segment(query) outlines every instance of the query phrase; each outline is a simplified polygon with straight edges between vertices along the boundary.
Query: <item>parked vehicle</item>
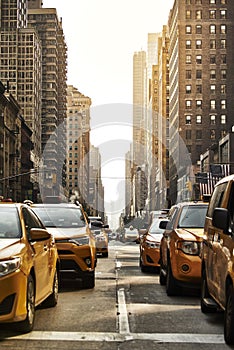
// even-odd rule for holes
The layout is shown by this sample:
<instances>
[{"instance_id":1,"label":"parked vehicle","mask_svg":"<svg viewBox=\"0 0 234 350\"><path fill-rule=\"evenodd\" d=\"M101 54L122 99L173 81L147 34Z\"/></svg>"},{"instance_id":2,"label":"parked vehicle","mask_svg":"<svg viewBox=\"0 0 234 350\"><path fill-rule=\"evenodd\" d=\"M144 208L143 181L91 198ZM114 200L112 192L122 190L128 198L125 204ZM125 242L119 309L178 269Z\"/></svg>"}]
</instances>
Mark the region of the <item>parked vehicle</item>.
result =
<instances>
[{"instance_id":1,"label":"parked vehicle","mask_svg":"<svg viewBox=\"0 0 234 350\"><path fill-rule=\"evenodd\" d=\"M146 272L150 270L154 269L158 270L160 266L160 244L163 234L164 230L159 228L160 223L163 219L157 218L152 221L152 222L148 229L144 230L142 237L141 235L140 244L140 257L139 262L141 269L142 272Z\"/></svg>"},{"instance_id":2,"label":"parked vehicle","mask_svg":"<svg viewBox=\"0 0 234 350\"><path fill-rule=\"evenodd\" d=\"M104 257L108 257L108 243L109 239L108 238L108 234L107 229L109 229L109 225L104 225L104 224L101 217L97 216L98 217L90 216L89 215L88 220L89 218L90 228L95 238L96 244L96 249L97 253L102 255Z\"/></svg>"},{"instance_id":3,"label":"parked vehicle","mask_svg":"<svg viewBox=\"0 0 234 350\"><path fill-rule=\"evenodd\" d=\"M63 279L81 279L82 281L83 288L94 288L95 284L96 251L95 240L90 230L86 215L81 205L77 204L64 203L54 204L32 204L31 207L41 219L50 233L54 236L60 259L61 268L60 272Z\"/></svg>"},{"instance_id":4,"label":"parked vehicle","mask_svg":"<svg viewBox=\"0 0 234 350\"><path fill-rule=\"evenodd\" d=\"M166 291L169 296L181 293L182 287L186 287L200 289L201 279L201 260L200 255L202 244L205 218L208 205L208 203L198 202L184 202L175 205L171 208L166 221L161 221L160 227L165 229L161 242L160 251L160 281L161 285L166 285Z\"/></svg>"},{"instance_id":5,"label":"parked vehicle","mask_svg":"<svg viewBox=\"0 0 234 350\"><path fill-rule=\"evenodd\" d=\"M201 311L204 313L210 313L221 309L225 311L224 316L224 337L227 344L234 344L234 228L233 224L234 220L234 174L223 179L216 184L210 202L205 222L204 233L204 241L202 253L202 268Z\"/></svg>"},{"instance_id":6,"label":"parked vehicle","mask_svg":"<svg viewBox=\"0 0 234 350\"><path fill-rule=\"evenodd\" d=\"M1 202L0 205L0 323L17 322L17 330L24 332L29 332L33 329L35 316L35 307L43 303L47 306L53 307L57 304L58 294L59 262L57 251L53 237L47 230L35 213L26 205L17 203L5 203Z\"/></svg>"}]
</instances>

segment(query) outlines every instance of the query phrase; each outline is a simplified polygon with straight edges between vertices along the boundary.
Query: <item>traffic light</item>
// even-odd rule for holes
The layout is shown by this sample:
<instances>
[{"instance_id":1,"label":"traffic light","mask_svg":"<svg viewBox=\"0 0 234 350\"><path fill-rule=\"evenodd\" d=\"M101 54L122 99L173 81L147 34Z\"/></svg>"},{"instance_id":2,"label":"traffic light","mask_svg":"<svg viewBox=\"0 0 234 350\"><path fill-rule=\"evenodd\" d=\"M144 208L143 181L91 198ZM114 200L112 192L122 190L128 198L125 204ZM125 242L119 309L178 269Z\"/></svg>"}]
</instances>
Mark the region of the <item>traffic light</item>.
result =
<instances>
[{"instance_id":1,"label":"traffic light","mask_svg":"<svg viewBox=\"0 0 234 350\"><path fill-rule=\"evenodd\" d=\"M186 185L186 189L191 192L192 192L192 185L191 181L188 181L184 184Z\"/></svg>"}]
</instances>

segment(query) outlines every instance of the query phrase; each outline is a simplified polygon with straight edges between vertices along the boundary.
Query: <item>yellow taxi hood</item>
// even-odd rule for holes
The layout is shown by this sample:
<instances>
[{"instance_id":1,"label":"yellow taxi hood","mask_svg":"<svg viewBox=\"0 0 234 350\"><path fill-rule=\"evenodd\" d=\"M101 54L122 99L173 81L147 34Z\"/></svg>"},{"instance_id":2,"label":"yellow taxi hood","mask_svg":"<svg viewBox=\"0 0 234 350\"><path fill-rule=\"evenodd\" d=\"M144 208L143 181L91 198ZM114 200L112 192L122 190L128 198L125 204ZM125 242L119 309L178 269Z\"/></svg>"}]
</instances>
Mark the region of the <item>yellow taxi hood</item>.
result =
<instances>
[{"instance_id":1,"label":"yellow taxi hood","mask_svg":"<svg viewBox=\"0 0 234 350\"><path fill-rule=\"evenodd\" d=\"M196 240L198 238L203 238L204 234L204 228L191 228L181 229L183 228L175 230L177 231L177 233L178 237L182 238L184 240Z\"/></svg>"},{"instance_id":2,"label":"yellow taxi hood","mask_svg":"<svg viewBox=\"0 0 234 350\"><path fill-rule=\"evenodd\" d=\"M24 246L25 245L21 243L20 239L16 238L18 239L0 239L0 260L11 258L19 254Z\"/></svg>"},{"instance_id":3,"label":"yellow taxi hood","mask_svg":"<svg viewBox=\"0 0 234 350\"><path fill-rule=\"evenodd\" d=\"M53 235L54 238L57 239L61 239L72 238L82 236L87 234L86 227L84 226L85 227L75 228L67 228L51 227L47 227L48 232Z\"/></svg>"}]
</instances>

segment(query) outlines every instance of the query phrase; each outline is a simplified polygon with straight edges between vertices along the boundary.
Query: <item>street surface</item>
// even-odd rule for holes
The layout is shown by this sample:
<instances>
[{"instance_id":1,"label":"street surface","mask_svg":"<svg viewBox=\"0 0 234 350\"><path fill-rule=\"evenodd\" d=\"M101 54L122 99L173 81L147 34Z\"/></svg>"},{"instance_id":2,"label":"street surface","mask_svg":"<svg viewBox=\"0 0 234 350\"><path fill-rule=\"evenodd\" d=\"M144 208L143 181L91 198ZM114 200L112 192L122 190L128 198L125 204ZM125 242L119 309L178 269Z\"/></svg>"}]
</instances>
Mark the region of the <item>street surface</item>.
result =
<instances>
[{"instance_id":1,"label":"street surface","mask_svg":"<svg viewBox=\"0 0 234 350\"><path fill-rule=\"evenodd\" d=\"M0 325L0 342L1 350L10 349L29 349L36 350L49 349L110 350L166 349L195 350L202 349L211 350L230 349L223 341L223 313L207 315L202 314L200 310L200 301L198 296L186 293L182 296L174 297L167 297L164 286L160 286L158 274L154 272L142 273L139 267L139 245L132 243L123 243L112 241L109 244L109 258L99 258L96 273L96 287L92 290L82 290L79 282L73 283L63 283L59 296L58 306L46 309L41 308L37 309L34 331L27 334L20 334L9 332L7 325Z\"/></svg>"}]
</instances>

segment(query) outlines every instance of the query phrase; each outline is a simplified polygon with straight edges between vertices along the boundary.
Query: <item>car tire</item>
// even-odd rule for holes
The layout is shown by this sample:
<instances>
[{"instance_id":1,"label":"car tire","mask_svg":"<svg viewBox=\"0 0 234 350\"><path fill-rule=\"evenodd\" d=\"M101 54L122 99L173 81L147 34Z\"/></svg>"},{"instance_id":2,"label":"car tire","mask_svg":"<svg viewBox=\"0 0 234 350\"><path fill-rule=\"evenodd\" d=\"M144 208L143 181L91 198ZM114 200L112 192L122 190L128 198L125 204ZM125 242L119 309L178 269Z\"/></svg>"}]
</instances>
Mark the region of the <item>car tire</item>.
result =
<instances>
[{"instance_id":1,"label":"car tire","mask_svg":"<svg viewBox=\"0 0 234 350\"><path fill-rule=\"evenodd\" d=\"M53 290L51 295L47 298L43 304L43 306L48 307L55 307L57 305L58 299L59 281L58 277L58 273L57 269L56 269L53 282Z\"/></svg>"},{"instance_id":2,"label":"car tire","mask_svg":"<svg viewBox=\"0 0 234 350\"><path fill-rule=\"evenodd\" d=\"M93 271L85 273L84 277L83 275L82 283L82 287L85 289L93 289L95 286L95 272L93 269Z\"/></svg>"},{"instance_id":3,"label":"car tire","mask_svg":"<svg viewBox=\"0 0 234 350\"><path fill-rule=\"evenodd\" d=\"M29 274L27 282L26 301L26 307L27 313L26 318L25 320L18 323L17 326L18 331L23 333L27 333L32 331L34 325L35 315L35 286L33 277Z\"/></svg>"},{"instance_id":4,"label":"car tire","mask_svg":"<svg viewBox=\"0 0 234 350\"><path fill-rule=\"evenodd\" d=\"M159 273L159 279L160 285L165 286L166 284L167 276L163 273L163 269L161 264L160 262Z\"/></svg>"},{"instance_id":5,"label":"car tire","mask_svg":"<svg viewBox=\"0 0 234 350\"><path fill-rule=\"evenodd\" d=\"M229 285L227 292L226 302L224 320L224 336L225 342L229 345L233 345L234 343L234 331L233 333L234 325L234 290L232 285Z\"/></svg>"},{"instance_id":6,"label":"car tire","mask_svg":"<svg viewBox=\"0 0 234 350\"><path fill-rule=\"evenodd\" d=\"M167 273L166 278L166 292L168 296L174 296L178 294L178 287L176 281L176 280L173 275L171 267L170 261L168 261Z\"/></svg>"},{"instance_id":7,"label":"car tire","mask_svg":"<svg viewBox=\"0 0 234 350\"><path fill-rule=\"evenodd\" d=\"M103 254L102 252L102 256L106 258L108 258L108 252L104 252Z\"/></svg>"},{"instance_id":8,"label":"car tire","mask_svg":"<svg viewBox=\"0 0 234 350\"><path fill-rule=\"evenodd\" d=\"M217 311L213 308L215 307L211 307L205 303L204 299L207 298L211 298L211 296L210 296L207 284L207 281L205 269L203 269L202 272L201 293L201 297L200 304L202 313L206 314L210 313L214 313Z\"/></svg>"},{"instance_id":9,"label":"car tire","mask_svg":"<svg viewBox=\"0 0 234 350\"><path fill-rule=\"evenodd\" d=\"M143 266L142 260L140 255L139 261L139 265L141 269L141 273L142 271L143 273L148 272L148 268L144 265Z\"/></svg>"}]
</instances>

